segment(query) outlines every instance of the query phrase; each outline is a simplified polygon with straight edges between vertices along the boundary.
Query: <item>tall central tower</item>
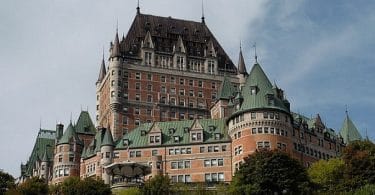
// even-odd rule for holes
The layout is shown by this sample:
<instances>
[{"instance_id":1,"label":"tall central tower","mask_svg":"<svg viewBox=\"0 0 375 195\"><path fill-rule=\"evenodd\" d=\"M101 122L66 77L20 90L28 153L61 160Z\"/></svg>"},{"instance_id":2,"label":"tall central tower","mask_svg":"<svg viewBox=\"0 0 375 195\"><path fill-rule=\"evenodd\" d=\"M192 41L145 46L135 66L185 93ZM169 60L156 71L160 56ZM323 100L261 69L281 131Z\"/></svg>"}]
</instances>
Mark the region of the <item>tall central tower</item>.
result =
<instances>
[{"instance_id":1,"label":"tall central tower","mask_svg":"<svg viewBox=\"0 0 375 195\"><path fill-rule=\"evenodd\" d=\"M97 112L96 121L98 126L110 127L115 140L142 123L157 121L184 120L210 117L210 108L216 100L225 72L229 81L238 85L239 81L236 67L203 21L197 22L143 14L138 9L136 15L127 35L120 40L117 31L114 40L110 45L110 55L108 59L108 69L103 60L97 84Z\"/></svg>"}]
</instances>

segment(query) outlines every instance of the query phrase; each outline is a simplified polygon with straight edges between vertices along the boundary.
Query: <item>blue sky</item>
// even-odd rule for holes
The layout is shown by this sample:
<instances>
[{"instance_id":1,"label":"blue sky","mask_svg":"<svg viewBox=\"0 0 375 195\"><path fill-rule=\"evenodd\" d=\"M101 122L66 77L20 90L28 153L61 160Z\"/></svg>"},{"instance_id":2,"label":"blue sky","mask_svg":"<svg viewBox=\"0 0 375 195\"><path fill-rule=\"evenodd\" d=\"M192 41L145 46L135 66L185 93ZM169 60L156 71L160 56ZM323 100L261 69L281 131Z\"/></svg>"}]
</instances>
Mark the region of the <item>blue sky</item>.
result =
<instances>
[{"instance_id":1,"label":"blue sky","mask_svg":"<svg viewBox=\"0 0 375 195\"><path fill-rule=\"evenodd\" d=\"M375 5L374 1L327 1L321 0L301 1L260 1L240 0L236 1L204 0L206 23L235 63L237 63L240 41L242 41L245 59L249 71L253 62L253 42L257 43L259 61L270 79L284 89L294 111L310 116L320 114L327 126L339 130L345 117L345 105L348 105L349 114L364 136L367 128L369 138L375 140L375 132L370 125L375 115L375 91L373 87L375 68ZM73 120L77 118L80 110L88 108L94 117L95 99L95 82L98 75L103 45L106 57L109 43L114 37L117 18L120 32L126 34L135 14L136 1L111 0L107 1L91 0L38 0L34 1L6 0L1 2L0 11L0 79L3 89L0 95L0 156L0 168L18 177L20 162L25 162L30 154L41 122L42 128L54 129L57 121L67 124L72 112ZM199 21L201 16L201 1L141 0L141 12L151 14Z\"/></svg>"}]
</instances>

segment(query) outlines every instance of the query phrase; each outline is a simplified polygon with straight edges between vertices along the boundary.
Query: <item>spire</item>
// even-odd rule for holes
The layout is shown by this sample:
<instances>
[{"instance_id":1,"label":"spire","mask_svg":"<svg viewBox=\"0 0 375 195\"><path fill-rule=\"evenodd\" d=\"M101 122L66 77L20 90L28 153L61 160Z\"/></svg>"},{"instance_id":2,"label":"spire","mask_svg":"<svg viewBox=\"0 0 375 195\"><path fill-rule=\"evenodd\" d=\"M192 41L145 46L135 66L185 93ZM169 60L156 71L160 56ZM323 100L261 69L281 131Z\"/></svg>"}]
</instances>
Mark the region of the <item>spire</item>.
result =
<instances>
[{"instance_id":1,"label":"spire","mask_svg":"<svg viewBox=\"0 0 375 195\"><path fill-rule=\"evenodd\" d=\"M202 15L201 19L203 24L205 24L204 10L204 7L203 0L201 0L201 7Z\"/></svg>"},{"instance_id":2,"label":"spire","mask_svg":"<svg viewBox=\"0 0 375 195\"><path fill-rule=\"evenodd\" d=\"M240 50L238 64L238 73L241 74L248 75L246 68L246 67L243 56L242 52L242 48L240 43Z\"/></svg>"},{"instance_id":3,"label":"spire","mask_svg":"<svg viewBox=\"0 0 375 195\"><path fill-rule=\"evenodd\" d=\"M97 82L98 83L100 83L104 78L106 74L106 70L104 58L104 50L103 48L103 53L101 65L99 75Z\"/></svg>"},{"instance_id":4,"label":"spire","mask_svg":"<svg viewBox=\"0 0 375 195\"><path fill-rule=\"evenodd\" d=\"M111 58L116 57L120 57L120 46L118 34L118 24L116 28L116 33L113 47L111 51L111 55L110 56Z\"/></svg>"},{"instance_id":5,"label":"spire","mask_svg":"<svg viewBox=\"0 0 375 195\"><path fill-rule=\"evenodd\" d=\"M46 146L41 160L43 162L48 162L49 161L47 153L47 148Z\"/></svg>"},{"instance_id":6,"label":"spire","mask_svg":"<svg viewBox=\"0 0 375 195\"><path fill-rule=\"evenodd\" d=\"M137 14L141 14L140 13L139 0L137 0L137 4L136 11L137 9Z\"/></svg>"},{"instance_id":7,"label":"spire","mask_svg":"<svg viewBox=\"0 0 375 195\"><path fill-rule=\"evenodd\" d=\"M256 47L256 41L253 46L254 48L254 54L255 60L255 64L258 64L257 57L258 59Z\"/></svg>"},{"instance_id":8,"label":"spire","mask_svg":"<svg viewBox=\"0 0 375 195\"><path fill-rule=\"evenodd\" d=\"M344 141L344 143L348 144L349 143L357 140L361 140L362 138L362 137L358 130L350 118L348 114L347 107L346 109L346 116L344 120L343 125L340 131L340 134Z\"/></svg>"}]
</instances>

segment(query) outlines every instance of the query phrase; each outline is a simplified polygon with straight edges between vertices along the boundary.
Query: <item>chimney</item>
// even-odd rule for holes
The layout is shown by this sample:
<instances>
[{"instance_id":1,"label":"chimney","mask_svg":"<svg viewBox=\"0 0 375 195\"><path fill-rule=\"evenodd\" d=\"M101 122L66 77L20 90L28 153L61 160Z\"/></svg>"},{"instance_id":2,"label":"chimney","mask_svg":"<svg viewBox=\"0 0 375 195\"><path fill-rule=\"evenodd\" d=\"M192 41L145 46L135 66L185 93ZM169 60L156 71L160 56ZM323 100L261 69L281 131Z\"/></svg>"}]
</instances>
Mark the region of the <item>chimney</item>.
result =
<instances>
[{"instance_id":1,"label":"chimney","mask_svg":"<svg viewBox=\"0 0 375 195\"><path fill-rule=\"evenodd\" d=\"M63 133L63 131L64 125L59 122L56 126L56 139L60 139L62 137Z\"/></svg>"}]
</instances>

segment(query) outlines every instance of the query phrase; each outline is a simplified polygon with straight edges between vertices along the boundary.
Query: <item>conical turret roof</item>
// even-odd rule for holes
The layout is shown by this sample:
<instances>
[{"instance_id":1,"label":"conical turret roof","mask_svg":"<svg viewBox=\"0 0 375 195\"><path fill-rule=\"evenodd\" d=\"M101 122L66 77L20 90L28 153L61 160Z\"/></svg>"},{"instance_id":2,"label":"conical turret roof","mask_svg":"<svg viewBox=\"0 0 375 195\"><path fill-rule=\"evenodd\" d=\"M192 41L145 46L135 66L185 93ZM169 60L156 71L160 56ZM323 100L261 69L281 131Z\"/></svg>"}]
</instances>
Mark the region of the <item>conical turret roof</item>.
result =
<instances>
[{"instance_id":1,"label":"conical turret roof","mask_svg":"<svg viewBox=\"0 0 375 195\"><path fill-rule=\"evenodd\" d=\"M344 143L348 144L349 143L357 140L361 140L362 138L362 137L358 130L350 118L347 112L344 120L343 125L340 131L340 134L344 141Z\"/></svg>"},{"instance_id":2,"label":"conical turret roof","mask_svg":"<svg viewBox=\"0 0 375 195\"><path fill-rule=\"evenodd\" d=\"M235 87L233 85L230 81L228 77L225 74L223 81L221 85L220 93L219 94L218 99L223 99L228 100L232 97L233 97L236 91Z\"/></svg>"},{"instance_id":3,"label":"conical turret roof","mask_svg":"<svg viewBox=\"0 0 375 195\"><path fill-rule=\"evenodd\" d=\"M279 99L276 94L271 83L261 67L258 63L255 63L251 70L249 75L244 86L241 90L241 93L244 99L240 107L234 114L235 115L242 112L250 110L263 109L275 109L290 113L289 109L285 106L283 100Z\"/></svg>"},{"instance_id":4,"label":"conical turret roof","mask_svg":"<svg viewBox=\"0 0 375 195\"><path fill-rule=\"evenodd\" d=\"M104 78L106 74L106 70L104 58L104 54L103 56L100 69L99 76L97 82L101 82Z\"/></svg>"},{"instance_id":5,"label":"conical turret roof","mask_svg":"<svg viewBox=\"0 0 375 195\"><path fill-rule=\"evenodd\" d=\"M101 146L114 146L114 143L112 135L110 131L110 129L107 129L106 128L105 133L103 137L103 139L101 143Z\"/></svg>"},{"instance_id":6,"label":"conical turret roof","mask_svg":"<svg viewBox=\"0 0 375 195\"><path fill-rule=\"evenodd\" d=\"M111 51L111 56L110 54L111 59L113 57L119 57L121 56L120 51L120 45L119 40L118 33L116 30L116 33L113 47Z\"/></svg>"},{"instance_id":7,"label":"conical turret roof","mask_svg":"<svg viewBox=\"0 0 375 195\"><path fill-rule=\"evenodd\" d=\"M240 50L238 64L238 73L241 74L248 75L246 68L245 62L243 56L242 52L242 48L240 46Z\"/></svg>"}]
</instances>

